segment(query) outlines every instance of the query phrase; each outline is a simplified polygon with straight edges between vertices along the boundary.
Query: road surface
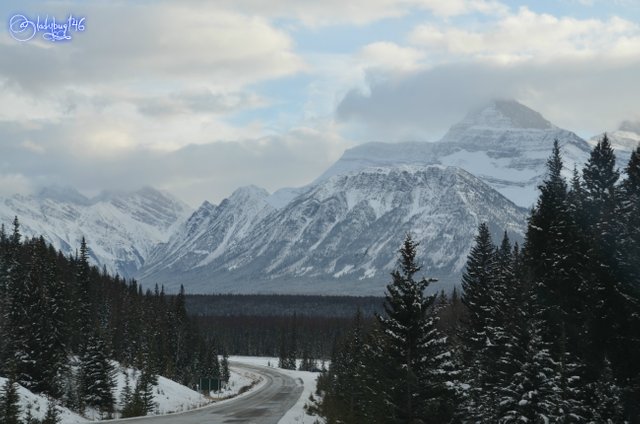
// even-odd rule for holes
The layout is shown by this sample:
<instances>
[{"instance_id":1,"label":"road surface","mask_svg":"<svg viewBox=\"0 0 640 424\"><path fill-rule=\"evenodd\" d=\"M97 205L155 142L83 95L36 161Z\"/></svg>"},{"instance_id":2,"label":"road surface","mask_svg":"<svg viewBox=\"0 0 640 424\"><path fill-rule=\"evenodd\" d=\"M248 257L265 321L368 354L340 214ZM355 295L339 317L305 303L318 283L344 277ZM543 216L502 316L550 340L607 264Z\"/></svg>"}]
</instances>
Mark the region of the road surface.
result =
<instances>
[{"instance_id":1,"label":"road surface","mask_svg":"<svg viewBox=\"0 0 640 424\"><path fill-rule=\"evenodd\" d=\"M262 386L240 397L199 409L182 413L163 416L155 416L111 421L107 423L138 424L217 424L232 423L277 424L280 419L296 403L304 388L292 378L272 369L236 363L231 363L236 368L245 369L260 375L266 380Z\"/></svg>"}]
</instances>

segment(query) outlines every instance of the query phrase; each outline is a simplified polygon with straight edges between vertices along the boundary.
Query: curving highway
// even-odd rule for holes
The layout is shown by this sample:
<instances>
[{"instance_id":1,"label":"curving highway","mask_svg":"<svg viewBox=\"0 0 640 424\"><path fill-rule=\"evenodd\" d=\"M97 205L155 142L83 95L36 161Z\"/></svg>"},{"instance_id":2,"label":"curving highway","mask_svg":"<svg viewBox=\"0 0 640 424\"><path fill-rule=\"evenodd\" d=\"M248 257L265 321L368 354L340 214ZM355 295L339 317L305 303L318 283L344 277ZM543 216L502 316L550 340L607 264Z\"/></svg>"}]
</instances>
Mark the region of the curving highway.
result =
<instances>
[{"instance_id":1,"label":"curving highway","mask_svg":"<svg viewBox=\"0 0 640 424\"><path fill-rule=\"evenodd\" d=\"M231 363L234 367L248 370L262 376L265 382L262 386L242 396L199 409L183 413L160 416L153 416L119 420L108 421L109 424L113 423L134 424L214 424L235 423L276 424L288 410L292 408L301 395L303 387L292 378L277 371L269 368L236 363Z\"/></svg>"}]
</instances>

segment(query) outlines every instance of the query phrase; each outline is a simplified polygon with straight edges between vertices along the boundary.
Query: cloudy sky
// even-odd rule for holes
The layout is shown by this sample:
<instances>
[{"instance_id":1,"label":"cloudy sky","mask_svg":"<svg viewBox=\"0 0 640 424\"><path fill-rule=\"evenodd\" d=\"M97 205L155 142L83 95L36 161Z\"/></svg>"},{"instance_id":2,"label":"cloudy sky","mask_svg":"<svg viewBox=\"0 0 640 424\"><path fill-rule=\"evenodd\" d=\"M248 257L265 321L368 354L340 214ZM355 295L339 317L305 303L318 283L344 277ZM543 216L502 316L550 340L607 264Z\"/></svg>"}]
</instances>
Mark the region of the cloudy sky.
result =
<instances>
[{"instance_id":1,"label":"cloudy sky","mask_svg":"<svg viewBox=\"0 0 640 424\"><path fill-rule=\"evenodd\" d=\"M169 191L196 207L204 198L217 203L241 185L256 184L271 191L284 186L300 186L313 180L349 147L367 141L436 140L469 109L495 97L514 98L535 109L556 124L586 137L615 128L623 119L640 119L640 0L547 0L527 1L469 0L294 0L58 1L1 1L0 14L5 29L0 33L0 195L33 191L45 185L71 185L90 195L104 189L127 190L149 185ZM32 20L55 16L59 22L70 16L85 17L83 32L70 31L71 40L53 43L42 38L42 32L27 42L16 41L10 31L10 19L17 14Z\"/></svg>"}]
</instances>

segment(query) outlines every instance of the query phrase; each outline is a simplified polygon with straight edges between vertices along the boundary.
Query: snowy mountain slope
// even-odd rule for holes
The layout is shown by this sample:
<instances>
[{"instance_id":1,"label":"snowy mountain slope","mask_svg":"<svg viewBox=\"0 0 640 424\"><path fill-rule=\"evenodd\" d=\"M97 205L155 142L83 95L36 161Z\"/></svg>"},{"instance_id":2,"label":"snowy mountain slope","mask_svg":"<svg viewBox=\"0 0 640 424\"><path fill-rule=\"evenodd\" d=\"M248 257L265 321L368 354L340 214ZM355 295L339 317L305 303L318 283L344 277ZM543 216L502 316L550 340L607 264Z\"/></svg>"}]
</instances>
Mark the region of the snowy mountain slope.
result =
<instances>
[{"instance_id":1,"label":"snowy mountain slope","mask_svg":"<svg viewBox=\"0 0 640 424\"><path fill-rule=\"evenodd\" d=\"M253 186L238 188L229 198L224 200L217 206L205 201L184 223L179 226L167 242L158 246L149 257L146 265L138 277L143 280L164 268L175 269L201 267L207 265L233 247L253 229L254 225L276 209L268 202L269 194L263 189Z\"/></svg>"},{"instance_id":2,"label":"snowy mountain slope","mask_svg":"<svg viewBox=\"0 0 640 424\"><path fill-rule=\"evenodd\" d=\"M153 248L159 243L167 241L175 226L185 219L190 208L170 195L148 187L131 193L103 193L92 200L70 188L49 187L34 195L16 195L0 199L0 220L8 229L16 215L21 223L21 233L27 237L43 235L45 239L66 254L74 254L83 236L87 239L92 262L100 266L106 266L108 271L126 277L132 277L142 265Z\"/></svg>"},{"instance_id":3,"label":"snowy mountain slope","mask_svg":"<svg viewBox=\"0 0 640 424\"><path fill-rule=\"evenodd\" d=\"M452 127L439 142L375 143L367 143L349 150L316 181L321 181L332 176L370 166L402 164L441 164L460 167L479 177L515 203L527 208L534 203L537 196L536 188L544 176L546 160L550 153L554 139L558 139L562 147L566 168L566 175L570 176L574 164L580 166L588 158L590 147L586 142L572 132L556 127L538 113L515 101L495 100L482 108L472 111L460 122Z\"/></svg>"},{"instance_id":4,"label":"snowy mountain slope","mask_svg":"<svg viewBox=\"0 0 640 424\"><path fill-rule=\"evenodd\" d=\"M421 243L425 274L445 278L447 284L456 281L463 266L477 226L482 221L488 221L497 234L506 228L517 238L522 236L526 213L480 180L460 168L437 166L403 166L368 168L345 175L338 175L318 183L279 210L263 206L264 195L254 197L254 225L245 227L246 231L237 234L221 253L212 257L216 244L203 253L191 247L184 250L190 252L178 258L174 255L165 260L153 253L158 263L170 263L171 266L144 268L141 278L143 284L161 283L172 292L181 282L192 292L248 292L381 294L395 263L397 250L406 232L411 230ZM215 214L219 207L204 206L189 219L204 225L190 231L206 235L208 227L214 233L228 234L229 225L222 225L224 214ZM198 218L207 214L216 218L208 221Z\"/></svg>"}]
</instances>

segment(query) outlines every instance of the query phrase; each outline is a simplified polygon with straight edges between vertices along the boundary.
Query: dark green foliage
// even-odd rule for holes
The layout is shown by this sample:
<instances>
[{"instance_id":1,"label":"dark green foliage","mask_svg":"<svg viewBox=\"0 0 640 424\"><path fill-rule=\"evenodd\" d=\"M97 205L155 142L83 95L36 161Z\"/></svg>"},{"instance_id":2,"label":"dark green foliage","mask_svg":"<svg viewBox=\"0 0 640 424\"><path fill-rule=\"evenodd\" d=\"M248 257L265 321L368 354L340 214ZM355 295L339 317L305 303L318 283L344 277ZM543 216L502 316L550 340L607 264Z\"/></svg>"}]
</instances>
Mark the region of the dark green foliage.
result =
<instances>
[{"instance_id":1,"label":"dark green foliage","mask_svg":"<svg viewBox=\"0 0 640 424\"><path fill-rule=\"evenodd\" d=\"M595 147L581 177L576 169L568 186L562 174L563 167L559 144L555 143L548 165L548 173L540 188L540 196L530 216L524 249L512 248L506 234L498 248L494 247L487 225L481 224L462 279L462 302L455 302L456 292L449 298L441 294L434 309L447 321L439 327L450 336L449 349L455 348L448 365L461 363L463 384L456 384L456 374L448 373L449 386L461 388L457 398L443 392L436 396L437 402L457 400L456 419L441 418L433 422L492 423L640 423L640 254L640 147L633 153L625 172L627 178L620 183L611 147L605 136ZM404 318L412 308L387 308L387 315L369 335L371 342L357 350L347 341L337 349L330 369L318 382L324 397L318 410L330 423L427 422L436 415L406 413L428 407L431 398L425 394L408 403L410 393L428 379L410 376L415 368L399 359L410 357L402 347L412 326ZM400 289L419 268L407 258L415 257L415 248L405 246L401 263L403 272L394 274L394 285L389 287L388 305L420 305L419 301L405 303L416 296Z\"/></svg>"},{"instance_id":2,"label":"dark green foliage","mask_svg":"<svg viewBox=\"0 0 640 424\"><path fill-rule=\"evenodd\" d=\"M124 405L122 411L122 417L124 418L140 416L144 416L155 411L156 405L153 399L153 387L157 382L157 376L156 376L148 370L143 370L137 380L135 390L124 397Z\"/></svg>"},{"instance_id":3,"label":"dark green foliage","mask_svg":"<svg viewBox=\"0 0 640 424\"><path fill-rule=\"evenodd\" d=\"M593 385L593 389L592 393L594 398L592 402L596 407L592 416L593 421L600 423L618 423L623 422L624 417L624 413L622 401L622 393L615 380L612 373L611 364L606 358L599 379Z\"/></svg>"},{"instance_id":4,"label":"dark green foliage","mask_svg":"<svg viewBox=\"0 0 640 424\"><path fill-rule=\"evenodd\" d=\"M229 363L227 354L224 352L222 359L220 362L220 379L225 382L228 382L230 378Z\"/></svg>"},{"instance_id":5,"label":"dark green foliage","mask_svg":"<svg viewBox=\"0 0 640 424\"><path fill-rule=\"evenodd\" d=\"M114 360L128 366L148 368L150 373L164 375L186 385L196 384L202 369L217 367L216 342L205 342L195 324L186 314L183 292L176 296L166 296L161 289L144 293L135 281L124 281L118 276L112 277L89 264L90 250L86 241L82 242L78 255L68 258L48 246L42 238L22 239L17 217L10 234L0 230L0 375L9 375L9 364L13 364L17 381L36 393L43 393L60 400L67 407L80 412L84 406L94 406L106 415L114 411L113 395L109 396L108 379L94 377L96 373L107 373L109 361ZM106 387L96 387L96 381L104 382ZM72 358L80 358L79 370ZM213 346L206 349L193 348L206 345Z\"/></svg>"},{"instance_id":6,"label":"dark green foliage","mask_svg":"<svg viewBox=\"0 0 640 424\"><path fill-rule=\"evenodd\" d=\"M20 422L19 418L20 414L19 400L19 396L17 392L17 384L14 378L12 377L7 379L0 393L0 422L4 424L19 424Z\"/></svg>"},{"instance_id":7,"label":"dark green foliage","mask_svg":"<svg viewBox=\"0 0 640 424\"><path fill-rule=\"evenodd\" d=\"M293 370L297 369L297 328L296 323L297 319L297 315L294 314L290 327L281 331L280 340L280 345L278 353L278 367L285 369Z\"/></svg>"},{"instance_id":8,"label":"dark green foliage","mask_svg":"<svg viewBox=\"0 0 640 424\"><path fill-rule=\"evenodd\" d=\"M41 424L58 424L60 421L60 415L55 402L51 399L49 399L48 406L46 411L45 416L41 422Z\"/></svg>"},{"instance_id":9,"label":"dark green foliage","mask_svg":"<svg viewBox=\"0 0 640 424\"><path fill-rule=\"evenodd\" d=\"M399 268L392 273L392 283L387 286L385 314L378 317L376 328L367 337L366 343L362 343L360 316L356 321L356 326L348 340L336 349L330 369L319 383L319 389L324 392L324 400L319 407L330 423L346 422L355 423L445 423L452 417L453 405L452 393L446 383L455 375L450 353L447 349L446 338L437 330L436 296L426 296L423 291L432 280L414 278L420 269L416 259L417 245L408 234L400 251Z\"/></svg>"},{"instance_id":10,"label":"dark green foliage","mask_svg":"<svg viewBox=\"0 0 640 424\"><path fill-rule=\"evenodd\" d=\"M110 362L106 345L100 336L96 334L90 337L87 341L81 358L80 371L80 391L82 402L86 406L95 408L103 414L110 415L114 412L115 401L113 393L114 385L114 370L113 366Z\"/></svg>"},{"instance_id":11,"label":"dark green foliage","mask_svg":"<svg viewBox=\"0 0 640 424\"><path fill-rule=\"evenodd\" d=\"M384 416L377 414L381 406L372 403L376 390L379 389L377 370L369 370L368 365L373 362L373 353L370 346L374 343L365 343L365 336L361 313L358 311L355 318L352 329L333 353L329 370L323 373L318 380L318 391L323 393L322 401L319 407L319 411L326 419L328 424L343 422L358 424L364 424L382 422Z\"/></svg>"}]
</instances>

